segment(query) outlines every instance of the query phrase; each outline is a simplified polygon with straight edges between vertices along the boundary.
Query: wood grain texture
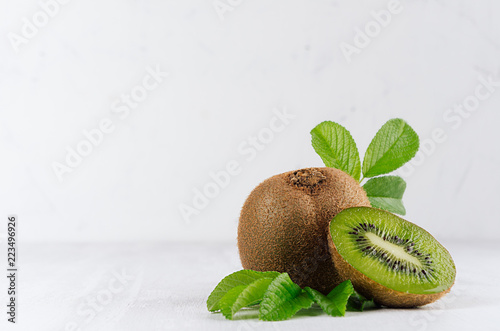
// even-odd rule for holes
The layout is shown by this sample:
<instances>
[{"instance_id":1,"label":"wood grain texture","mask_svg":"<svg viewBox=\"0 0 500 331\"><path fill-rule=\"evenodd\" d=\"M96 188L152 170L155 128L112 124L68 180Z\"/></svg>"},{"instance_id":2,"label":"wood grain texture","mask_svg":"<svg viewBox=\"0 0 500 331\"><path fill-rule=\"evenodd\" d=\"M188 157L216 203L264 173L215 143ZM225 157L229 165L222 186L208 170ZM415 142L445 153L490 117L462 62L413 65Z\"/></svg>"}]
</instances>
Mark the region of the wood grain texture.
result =
<instances>
[{"instance_id":1,"label":"wood grain texture","mask_svg":"<svg viewBox=\"0 0 500 331\"><path fill-rule=\"evenodd\" d=\"M367 329L371 331L388 330L463 330L468 329L497 330L496 314L500 308L500 296L499 265L494 263L500 254L500 250L495 242L467 242L463 243L445 242L455 258L458 271L456 284L446 297L421 309L384 309L362 313L348 312L344 318L332 318L315 309L300 312L293 319L277 323L261 322L256 319L256 312L251 310L238 313L233 321L225 320L221 313L208 313L206 306L206 300L211 291L224 276L241 269L236 244L102 244L20 245L20 261L19 324L12 328L2 317L0 321L0 330L28 330L46 331L63 330L73 322L83 331L91 330L122 331L149 330L192 330L291 331L308 329L313 330L358 330ZM110 289L110 281L116 278L115 273L126 273L130 279L112 284L114 288L119 289L94 317L89 318L81 313L88 310L87 300L102 300L107 298L101 294ZM6 279L0 277L0 300L5 300Z\"/></svg>"}]
</instances>

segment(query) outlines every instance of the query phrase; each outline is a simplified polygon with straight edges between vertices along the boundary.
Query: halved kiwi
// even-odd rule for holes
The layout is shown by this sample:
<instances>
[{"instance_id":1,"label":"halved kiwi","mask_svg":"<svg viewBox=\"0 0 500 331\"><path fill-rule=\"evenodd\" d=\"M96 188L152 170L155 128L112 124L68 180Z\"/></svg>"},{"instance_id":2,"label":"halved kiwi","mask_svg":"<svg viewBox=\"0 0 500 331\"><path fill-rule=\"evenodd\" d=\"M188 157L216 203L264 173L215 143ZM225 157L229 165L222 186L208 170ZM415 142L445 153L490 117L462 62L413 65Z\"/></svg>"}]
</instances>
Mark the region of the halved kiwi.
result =
<instances>
[{"instance_id":1,"label":"halved kiwi","mask_svg":"<svg viewBox=\"0 0 500 331\"><path fill-rule=\"evenodd\" d=\"M366 207L357 207L344 210L335 216L330 224L329 241L330 249L335 266L341 277L351 280L356 290L366 297L371 298L379 304L391 307L415 307L430 303L438 299L449 291L455 281L456 269L454 263L448 251L432 236L428 232L414 224L382 210Z\"/></svg>"}]
</instances>

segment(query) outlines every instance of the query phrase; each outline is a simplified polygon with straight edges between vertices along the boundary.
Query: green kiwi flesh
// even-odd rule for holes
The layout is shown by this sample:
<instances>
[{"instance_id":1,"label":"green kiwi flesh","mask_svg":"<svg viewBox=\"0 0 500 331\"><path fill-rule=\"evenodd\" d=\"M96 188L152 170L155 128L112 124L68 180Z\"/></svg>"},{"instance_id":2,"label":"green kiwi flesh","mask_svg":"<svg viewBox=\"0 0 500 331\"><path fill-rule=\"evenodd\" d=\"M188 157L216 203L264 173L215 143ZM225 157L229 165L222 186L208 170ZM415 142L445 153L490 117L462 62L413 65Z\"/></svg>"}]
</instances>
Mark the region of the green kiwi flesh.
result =
<instances>
[{"instance_id":1,"label":"green kiwi flesh","mask_svg":"<svg viewBox=\"0 0 500 331\"><path fill-rule=\"evenodd\" d=\"M413 307L429 303L436 300L449 291L455 281L456 269L454 263L448 251L432 236L428 232L414 224L382 210L366 207L348 208L336 215L330 224L329 244L333 260L338 271L344 279L351 279L355 288L363 295L383 305L394 307Z\"/></svg>"}]
</instances>

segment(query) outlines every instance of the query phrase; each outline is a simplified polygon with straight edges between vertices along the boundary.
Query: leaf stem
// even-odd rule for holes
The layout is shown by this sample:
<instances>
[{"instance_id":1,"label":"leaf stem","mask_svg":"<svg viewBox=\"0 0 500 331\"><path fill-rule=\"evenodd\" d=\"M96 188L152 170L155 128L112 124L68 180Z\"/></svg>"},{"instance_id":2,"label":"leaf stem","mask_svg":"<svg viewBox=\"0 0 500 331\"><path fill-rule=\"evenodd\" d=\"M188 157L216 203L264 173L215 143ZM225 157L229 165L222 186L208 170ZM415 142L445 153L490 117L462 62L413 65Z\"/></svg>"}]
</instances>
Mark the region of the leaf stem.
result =
<instances>
[{"instance_id":1,"label":"leaf stem","mask_svg":"<svg viewBox=\"0 0 500 331\"><path fill-rule=\"evenodd\" d=\"M362 182L365 178L363 175L362 177L359 181L359 184L362 186L361 184Z\"/></svg>"}]
</instances>

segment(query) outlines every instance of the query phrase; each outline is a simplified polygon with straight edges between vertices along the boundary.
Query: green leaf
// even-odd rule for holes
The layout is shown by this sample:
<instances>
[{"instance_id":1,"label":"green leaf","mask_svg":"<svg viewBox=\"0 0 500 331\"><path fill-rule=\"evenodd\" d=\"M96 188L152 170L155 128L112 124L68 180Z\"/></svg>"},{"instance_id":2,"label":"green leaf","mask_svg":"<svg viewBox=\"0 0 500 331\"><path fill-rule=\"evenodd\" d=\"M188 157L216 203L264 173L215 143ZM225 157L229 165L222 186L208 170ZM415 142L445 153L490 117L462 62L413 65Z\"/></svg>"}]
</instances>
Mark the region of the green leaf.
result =
<instances>
[{"instance_id":1,"label":"green leaf","mask_svg":"<svg viewBox=\"0 0 500 331\"><path fill-rule=\"evenodd\" d=\"M271 278L273 279L279 275L280 273L272 271L268 272L261 272L249 270L241 270L227 276L217 285L208 298L207 303L207 307L209 311L216 311L221 309L219 303L221 299L228 291L237 286L244 285L248 285L258 279L265 278Z\"/></svg>"},{"instance_id":2,"label":"green leaf","mask_svg":"<svg viewBox=\"0 0 500 331\"><path fill-rule=\"evenodd\" d=\"M350 175L358 181L360 180L361 164L359 154L354 140L348 130L342 126L334 122L326 121L321 123L311 130L312 142L312 146L322 159L326 166L342 170L343 171Z\"/></svg>"},{"instance_id":3,"label":"green leaf","mask_svg":"<svg viewBox=\"0 0 500 331\"><path fill-rule=\"evenodd\" d=\"M419 140L418 136L412 128L402 119L392 119L383 125L371 142L366 152L363 163L363 173L364 177L372 177L391 172L399 168L415 156L419 148Z\"/></svg>"},{"instance_id":4,"label":"green leaf","mask_svg":"<svg viewBox=\"0 0 500 331\"><path fill-rule=\"evenodd\" d=\"M235 313L242 308L260 303L263 298L266 291L273 280L272 278L261 278L248 285L241 285L233 288L226 293L221 299L219 304L223 315L228 319L232 319Z\"/></svg>"},{"instance_id":5,"label":"green leaf","mask_svg":"<svg viewBox=\"0 0 500 331\"><path fill-rule=\"evenodd\" d=\"M220 299L219 304L222 314L228 319L232 319L233 316L232 307L235 302L238 298L241 293L247 288L247 285L241 285L234 287L231 289Z\"/></svg>"},{"instance_id":6,"label":"green leaf","mask_svg":"<svg viewBox=\"0 0 500 331\"><path fill-rule=\"evenodd\" d=\"M310 308L313 302L306 292L303 291L299 286L292 282L292 281L287 273L283 273L272 281L260 304L259 315L259 320L270 321L276 321L288 319L294 315L300 310Z\"/></svg>"},{"instance_id":7,"label":"green leaf","mask_svg":"<svg viewBox=\"0 0 500 331\"><path fill-rule=\"evenodd\" d=\"M354 293L354 289L350 280L347 280L336 287L326 296L319 292L311 288L307 287L304 289L310 296L321 308L324 312L331 316L345 316L346 307L349 297Z\"/></svg>"},{"instance_id":8,"label":"green leaf","mask_svg":"<svg viewBox=\"0 0 500 331\"><path fill-rule=\"evenodd\" d=\"M401 177L395 176L384 176L370 179L363 187L365 190L372 206L372 207L386 210L390 212L405 215L406 211L402 201L402 198L406 188L406 182Z\"/></svg>"},{"instance_id":9,"label":"green leaf","mask_svg":"<svg viewBox=\"0 0 500 331\"><path fill-rule=\"evenodd\" d=\"M367 309L378 307L378 305L374 303L373 299L367 299L355 291L354 292L350 297L347 303L347 310L350 311L359 311L361 312Z\"/></svg>"}]
</instances>

